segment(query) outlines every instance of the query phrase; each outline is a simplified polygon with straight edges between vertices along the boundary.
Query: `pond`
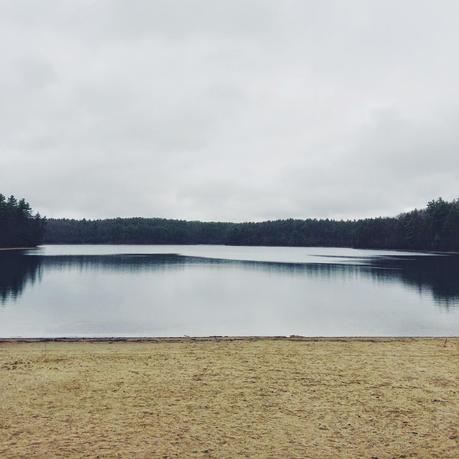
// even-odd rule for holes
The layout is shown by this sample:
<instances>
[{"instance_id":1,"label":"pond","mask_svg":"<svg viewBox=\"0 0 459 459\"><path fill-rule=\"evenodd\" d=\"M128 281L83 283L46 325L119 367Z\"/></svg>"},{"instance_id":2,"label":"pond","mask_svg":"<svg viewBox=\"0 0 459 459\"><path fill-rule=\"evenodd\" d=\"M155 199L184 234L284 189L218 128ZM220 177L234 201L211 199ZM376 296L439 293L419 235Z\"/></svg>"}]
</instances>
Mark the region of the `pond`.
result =
<instances>
[{"instance_id":1,"label":"pond","mask_svg":"<svg viewBox=\"0 0 459 459\"><path fill-rule=\"evenodd\" d=\"M0 252L0 337L11 337L212 336L221 335L244 336L300 335L309 336L457 336L459 329L459 255L311 247L153 246L125 245L48 245L35 250Z\"/></svg>"}]
</instances>

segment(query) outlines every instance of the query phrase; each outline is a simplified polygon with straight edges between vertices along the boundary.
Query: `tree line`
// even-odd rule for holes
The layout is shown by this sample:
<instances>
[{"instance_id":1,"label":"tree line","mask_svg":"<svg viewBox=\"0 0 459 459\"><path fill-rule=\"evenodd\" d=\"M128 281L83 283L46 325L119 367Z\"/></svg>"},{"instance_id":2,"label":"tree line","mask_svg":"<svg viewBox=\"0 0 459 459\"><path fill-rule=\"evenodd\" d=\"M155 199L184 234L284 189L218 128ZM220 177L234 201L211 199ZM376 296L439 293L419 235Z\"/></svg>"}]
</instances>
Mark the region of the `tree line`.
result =
<instances>
[{"instance_id":1,"label":"tree line","mask_svg":"<svg viewBox=\"0 0 459 459\"><path fill-rule=\"evenodd\" d=\"M448 202L440 198L427 203L426 208L405 213L395 217L386 217L341 221L326 219L291 219L249 223L204 222L153 218L119 218L99 220L49 219L44 236L44 243L89 244L111 243L116 244L212 244L264 246L324 246L385 249L459 251L459 199Z\"/></svg>"},{"instance_id":2,"label":"tree line","mask_svg":"<svg viewBox=\"0 0 459 459\"><path fill-rule=\"evenodd\" d=\"M0 194L0 248L19 247L32 247L41 243L43 237L45 225L45 219L38 214L33 214L32 210L28 202L23 199L17 200L14 196L6 197Z\"/></svg>"}]
</instances>

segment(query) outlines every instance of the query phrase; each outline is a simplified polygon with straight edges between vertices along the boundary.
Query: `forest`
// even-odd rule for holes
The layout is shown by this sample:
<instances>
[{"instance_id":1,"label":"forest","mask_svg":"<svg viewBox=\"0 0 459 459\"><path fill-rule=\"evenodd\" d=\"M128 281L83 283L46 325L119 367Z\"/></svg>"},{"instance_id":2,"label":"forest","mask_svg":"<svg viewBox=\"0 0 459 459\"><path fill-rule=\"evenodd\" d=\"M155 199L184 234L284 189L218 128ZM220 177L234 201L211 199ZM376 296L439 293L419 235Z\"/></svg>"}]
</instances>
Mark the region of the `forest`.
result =
<instances>
[{"instance_id":1,"label":"forest","mask_svg":"<svg viewBox=\"0 0 459 459\"><path fill-rule=\"evenodd\" d=\"M0 193L0 248L21 247L32 247L41 243L43 237L46 220L38 214L33 214L32 210L28 202L23 199L17 200L14 196L10 196L8 199Z\"/></svg>"},{"instance_id":2,"label":"forest","mask_svg":"<svg viewBox=\"0 0 459 459\"><path fill-rule=\"evenodd\" d=\"M264 246L324 246L385 249L459 251L459 199L448 202L440 198L429 202L425 208L404 213L396 217L384 217L342 221L326 219L291 219L249 223L204 222L153 218L119 218L98 220L48 219L43 242L51 244L185 244L212 244Z\"/></svg>"}]
</instances>

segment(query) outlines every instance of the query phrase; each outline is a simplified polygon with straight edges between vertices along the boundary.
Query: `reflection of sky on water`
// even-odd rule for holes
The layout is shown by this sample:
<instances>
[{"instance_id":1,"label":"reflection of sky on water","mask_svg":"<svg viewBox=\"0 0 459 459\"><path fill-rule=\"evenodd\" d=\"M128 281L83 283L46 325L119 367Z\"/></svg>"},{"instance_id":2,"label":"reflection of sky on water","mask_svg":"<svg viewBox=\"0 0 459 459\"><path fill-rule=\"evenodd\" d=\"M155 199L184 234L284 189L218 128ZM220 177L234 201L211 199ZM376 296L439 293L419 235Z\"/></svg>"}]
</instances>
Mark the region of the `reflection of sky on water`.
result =
<instances>
[{"instance_id":1,"label":"reflection of sky on water","mask_svg":"<svg viewBox=\"0 0 459 459\"><path fill-rule=\"evenodd\" d=\"M0 336L128 335L239 334L384 335L456 335L459 309L459 256L341 249L196 246L48 246L41 250L22 253L5 252L0 255L0 289L1 313Z\"/></svg>"}]
</instances>

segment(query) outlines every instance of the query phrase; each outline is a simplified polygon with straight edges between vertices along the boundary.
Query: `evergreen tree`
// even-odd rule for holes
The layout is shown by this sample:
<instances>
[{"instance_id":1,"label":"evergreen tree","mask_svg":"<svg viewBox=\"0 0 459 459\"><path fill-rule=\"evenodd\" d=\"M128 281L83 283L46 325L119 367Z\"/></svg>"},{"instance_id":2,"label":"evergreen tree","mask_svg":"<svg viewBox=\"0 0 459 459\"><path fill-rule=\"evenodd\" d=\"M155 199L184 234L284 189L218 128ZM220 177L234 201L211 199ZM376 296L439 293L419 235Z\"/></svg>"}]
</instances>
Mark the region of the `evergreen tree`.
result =
<instances>
[{"instance_id":1,"label":"evergreen tree","mask_svg":"<svg viewBox=\"0 0 459 459\"><path fill-rule=\"evenodd\" d=\"M0 248L17 247L30 247L38 245L41 241L43 237L45 225L45 220L38 214L34 215L30 206L24 199L18 201L13 195L7 199L0 193Z\"/></svg>"},{"instance_id":2,"label":"evergreen tree","mask_svg":"<svg viewBox=\"0 0 459 459\"><path fill-rule=\"evenodd\" d=\"M45 236L45 243L71 243L198 244L255 245L276 246L324 246L387 249L430 250L459 250L459 200L448 202L440 198L429 202L426 208L406 213L394 218L380 218L344 221L310 219L302 220L289 219L256 223L225 223L173 220L154 218L121 218L102 220L49 220Z\"/></svg>"}]
</instances>

